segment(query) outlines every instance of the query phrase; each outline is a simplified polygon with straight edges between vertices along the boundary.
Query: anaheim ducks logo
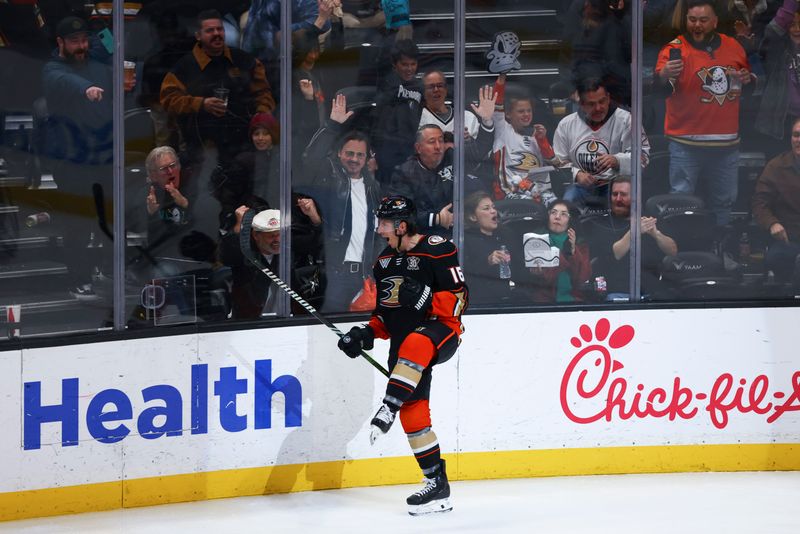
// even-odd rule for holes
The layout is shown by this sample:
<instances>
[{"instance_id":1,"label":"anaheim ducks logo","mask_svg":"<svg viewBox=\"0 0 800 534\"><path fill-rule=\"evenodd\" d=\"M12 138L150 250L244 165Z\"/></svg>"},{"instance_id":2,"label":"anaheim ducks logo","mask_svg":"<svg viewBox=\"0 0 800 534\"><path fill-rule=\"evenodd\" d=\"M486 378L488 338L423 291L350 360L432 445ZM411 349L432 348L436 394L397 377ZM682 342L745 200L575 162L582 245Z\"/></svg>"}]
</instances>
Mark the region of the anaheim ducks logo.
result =
<instances>
[{"instance_id":1,"label":"anaheim ducks logo","mask_svg":"<svg viewBox=\"0 0 800 534\"><path fill-rule=\"evenodd\" d=\"M737 95L730 94L730 87L729 80L726 68L719 66L701 68L697 73L702 82L701 88L709 94L700 98L701 102L706 103L717 102L721 107L726 100L734 100Z\"/></svg>"},{"instance_id":2,"label":"anaheim ducks logo","mask_svg":"<svg viewBox=\"0 0 800 534\"><path fill-rule=\"evenodd\" d=\"M393 276L385 278L380 281L380 304L388 308L395 308L400 307L399 300L399 289L403 281L403 276Z\"/></svg>"},{"instance_id":3,"label":"anaheim ducks logo","mask_svg":"<svg viewBox=\"0 0 800 534\"><path fill-rule=\"evenodd\" d=\"M579 166L582 170L591 174L597 174L597 160L599 156L610 153L608 146L602 140L596 139L588 139L579 144L575 151L576 160Z\"/></svg>"},{"instance_id":4,"label":"anaheim ducks logo","mask_svg":"<svg viewBox=\"0 0 800 534\"><path fill-rule=\"evenodd\" d=\"M529 152L517 152L512 154L512 164L511 168L519 172L526 174L533 169L541 166L541 161L537 156Z\"/></svg>"},{"instance_id":5,"label":"anaheim ducks logo","mask_svg":"<svg viewBox=\"0 0 800 534\"><path fill-rule=\"evenodd\" d=\"M442 181L453 181L453 170L451 164L442 168L438 173L438 174Z\"/></svg>"}]
</instances>

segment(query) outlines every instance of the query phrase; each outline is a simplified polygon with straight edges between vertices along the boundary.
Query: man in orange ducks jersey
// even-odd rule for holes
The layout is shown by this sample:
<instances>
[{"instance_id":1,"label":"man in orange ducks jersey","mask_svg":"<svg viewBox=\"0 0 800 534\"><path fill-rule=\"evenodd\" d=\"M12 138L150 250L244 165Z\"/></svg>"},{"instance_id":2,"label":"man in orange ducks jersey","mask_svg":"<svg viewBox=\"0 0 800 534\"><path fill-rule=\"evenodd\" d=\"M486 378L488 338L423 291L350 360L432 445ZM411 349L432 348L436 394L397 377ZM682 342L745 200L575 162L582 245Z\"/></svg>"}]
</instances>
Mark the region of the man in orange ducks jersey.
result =
<instances>
[{"instance_id":1,"label":"man in orange ducks jersey","mask_svg":"<svg viewBox=\"0 0 800 534\"><path fill-rule=\"evenodd\" d=\"M424 488L408 497L409 513L413 515L451 511L449 483L437 438L431 427L429 401L433 366L445 362L453 356L459 344L462 331L461 315L468 305L468 291L453 243L437 235L425 235L416 233L416 211L411 200L401 195L383 198L376 212L379 221L377 231L389 243L372 267L378 290L376 306L368 325L353 328L337 345L350 357L357 357L362 349L371 350L375 336L390 340L389 368L391 372L383 402L371 422L371 442L389 431L398 413L415 457L426 479Z\"/></svg>"},{"instance_id":2,"label":"man in orange ducks jersey","mask_svg":"<svg viewBox=\"0 0 800 534\"><path fill-rule=\"evenodd\" d=\"M707 190L706 203L715 215L719 227L728 224L738 192L739 134L739 118L741 89L753 81L747 56L741 45L733 38L716 31L718 20L713 0L687 0L687 7L684 32L661 49L656 66L656 88L664 88L669 94L666 100L665 135L669 139L670 165L669 173L671 193L695 194L696 189Z\"/></svg>"}]
</instances>

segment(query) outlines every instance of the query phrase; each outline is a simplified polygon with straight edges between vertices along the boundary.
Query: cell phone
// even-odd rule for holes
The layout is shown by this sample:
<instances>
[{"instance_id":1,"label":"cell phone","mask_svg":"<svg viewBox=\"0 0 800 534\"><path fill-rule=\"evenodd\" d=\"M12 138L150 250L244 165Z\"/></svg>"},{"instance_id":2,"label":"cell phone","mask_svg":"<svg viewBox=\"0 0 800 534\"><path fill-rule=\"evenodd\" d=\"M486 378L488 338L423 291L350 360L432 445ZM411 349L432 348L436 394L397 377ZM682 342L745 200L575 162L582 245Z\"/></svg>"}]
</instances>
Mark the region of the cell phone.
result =
<instances>
[{"instance_id":1,"label":"cell phone","mask_svg":"<svg viewBox=\"0 0 800 534\"><path fill-rule=\"evenodd\" d=\"M111 32L108 28L104 28L103 30L99 31L97 35L100 41L106 50L110 55L113 55L114 47L114 43L113 36Z\"/></svg>"},{"instance_id":2,"label":"cell phone","mask_svg":"<svg viewBox=\"0 0 800 534\"><path fill-rule=\"evenodd\" d=\"M670 61L675 60L681 60L681 53L680 49L676 48L671 48L669 51L669 59Z\"/></svg>"}]
</instances>

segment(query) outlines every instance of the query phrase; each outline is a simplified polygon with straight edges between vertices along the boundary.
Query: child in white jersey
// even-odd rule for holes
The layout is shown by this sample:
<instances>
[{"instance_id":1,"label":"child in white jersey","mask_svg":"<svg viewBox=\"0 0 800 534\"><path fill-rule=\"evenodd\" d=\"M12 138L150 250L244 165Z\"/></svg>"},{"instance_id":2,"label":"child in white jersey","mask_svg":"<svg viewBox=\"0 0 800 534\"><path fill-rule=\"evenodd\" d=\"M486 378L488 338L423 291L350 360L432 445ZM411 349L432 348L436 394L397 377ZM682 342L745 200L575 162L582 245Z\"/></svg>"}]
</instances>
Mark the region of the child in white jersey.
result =
<instances>
[{"instance_id":1,"label":"child in white jersey","mask_svg":"<svg viewBox=\"0 0 800 534\"><path fill-rule=\"evenodd\" d=\"M495 135L493 150L495 165L495 195L496 199L509 198L527 198L548 205L556 198L552 191L550 175L546 168L554 156L554 152L547 138L547 131L543 124L533 124L534 100L525 94L509 98L508 104L504 107L506 74L499 74L494 90L498 93L496 111L494 115Z\"/></svg>"}]
</instances>

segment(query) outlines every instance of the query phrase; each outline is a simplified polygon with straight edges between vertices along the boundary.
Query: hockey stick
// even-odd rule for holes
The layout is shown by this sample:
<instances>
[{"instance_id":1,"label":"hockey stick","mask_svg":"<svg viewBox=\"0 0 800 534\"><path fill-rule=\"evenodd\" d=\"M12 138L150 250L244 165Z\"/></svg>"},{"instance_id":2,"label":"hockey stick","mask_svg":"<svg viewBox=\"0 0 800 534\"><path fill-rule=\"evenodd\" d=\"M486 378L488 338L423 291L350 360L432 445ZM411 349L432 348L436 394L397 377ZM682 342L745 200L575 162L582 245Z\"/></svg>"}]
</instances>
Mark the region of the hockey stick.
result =
<instances>
[{"instance_id":1,"label":"hockey stick","mask_svg":"<svg viewBox=\"0 0 800 534\"><path fill-rule=\"evenodd\" d=\"M261 265L255 257L250 246L250 231L255 214L254 210L248 210L244 216L241 225L239 237L239 243L242 254L248 260L259 270L264 274L277 286L284 291L314 317L347 343L350 339L349 335L345 334L328 319L317 311L315 308L296 292L279 277L268 268ZM365 359L386 377L390 377L389 372L362 349L359 354Z\"/></svg>"}]
</instances>

